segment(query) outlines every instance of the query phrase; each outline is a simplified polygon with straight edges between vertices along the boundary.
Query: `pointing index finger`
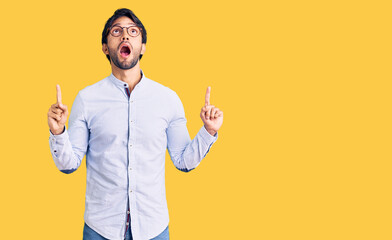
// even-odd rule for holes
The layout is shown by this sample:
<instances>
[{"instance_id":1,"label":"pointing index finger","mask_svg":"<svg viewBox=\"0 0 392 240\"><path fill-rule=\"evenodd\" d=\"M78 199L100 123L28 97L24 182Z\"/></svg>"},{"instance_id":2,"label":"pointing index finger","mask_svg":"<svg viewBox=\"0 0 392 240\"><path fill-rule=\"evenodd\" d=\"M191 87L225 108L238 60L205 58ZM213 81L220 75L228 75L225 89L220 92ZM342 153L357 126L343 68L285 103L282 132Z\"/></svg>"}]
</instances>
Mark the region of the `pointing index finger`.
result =
<instances>
[{"instance_id":1,"label":"pointing index finger","mask_svg":"<svg viewBox=\"0 0 392 240\"><path fill-rule=\"evenodd\" d=\"M56 87L56 91L57 95L56 93L57 99L57 103L61 104L62 103L61 90L60 86L57 84Z\"/></svg>"},{"instance_id":2,"label":"pointing index finger","mask_svg":"<svg viewBox=\"0 0 392 240\"><path fill-rule=\"evenodd\" d=\"M210 105L210 96L211 88L210 85L207 89L205 97L205 103L206 107L208 105Z\"/></svg>"}]
</instances>

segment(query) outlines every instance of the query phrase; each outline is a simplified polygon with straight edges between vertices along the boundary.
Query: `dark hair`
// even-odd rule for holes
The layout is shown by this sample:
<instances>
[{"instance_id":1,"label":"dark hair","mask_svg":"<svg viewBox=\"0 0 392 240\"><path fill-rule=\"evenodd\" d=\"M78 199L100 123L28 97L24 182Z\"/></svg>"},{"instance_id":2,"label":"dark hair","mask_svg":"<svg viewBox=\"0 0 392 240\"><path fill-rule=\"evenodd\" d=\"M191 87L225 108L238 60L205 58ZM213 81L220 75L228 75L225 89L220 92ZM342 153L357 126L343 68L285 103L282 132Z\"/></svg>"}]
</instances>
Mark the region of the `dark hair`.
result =
<instances>
[{"instance_id":1,"label":"dark hair","mask_svg":"<svg viewBox=\"0 0 392 240\"><path fill-rule=\"evenodd\" d=\"M108 31L111 26L115 20L119 18L124 16L130 18L138 27L142 29L141 33L142 35L142 43L146 44L147 40L147 33L145 28L143 24L142 23L132 11L126 8L120 8L122 9L117 9L114 13L107 21L103 30L102 35L102 44L107 44L107 41ZM106 55L106 56L110 62L110 56ZM140 54L139 59L143 58L142 57L142 54Z\"/></svg>"}]
</instances>

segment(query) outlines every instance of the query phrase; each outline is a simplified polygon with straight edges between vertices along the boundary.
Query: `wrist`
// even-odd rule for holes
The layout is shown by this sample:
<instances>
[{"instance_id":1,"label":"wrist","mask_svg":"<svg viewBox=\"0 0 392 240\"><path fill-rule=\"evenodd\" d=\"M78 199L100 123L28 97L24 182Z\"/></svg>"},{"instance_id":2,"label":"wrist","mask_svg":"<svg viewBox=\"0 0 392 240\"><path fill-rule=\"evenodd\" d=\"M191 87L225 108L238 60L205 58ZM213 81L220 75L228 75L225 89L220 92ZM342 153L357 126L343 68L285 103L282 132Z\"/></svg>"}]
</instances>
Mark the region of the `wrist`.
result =
<instances>
[{"instance_id":1,"label":"wrist","mask_svg":"<svg viewBox=\"0 0 392 240\"><path fill-rule=\"evenodd\" d=\"M206 126L205 128L206 130L211 136L216 136L214 135L218 132L217 131L210 129L209 130Z\"/></svg>"},{"instance_id":2,"label":"wrist","mask_svg":"<svg viewBox=\"0 0 392 240\"><path fill-rule=\"evenodd\" d=\"M57 129L59 130L54 130L50 129L50 131L51 131L53 135L58 135L62 134L65 130L65 126L62 126L64 127Z\"/></svg>"}]
</instances>

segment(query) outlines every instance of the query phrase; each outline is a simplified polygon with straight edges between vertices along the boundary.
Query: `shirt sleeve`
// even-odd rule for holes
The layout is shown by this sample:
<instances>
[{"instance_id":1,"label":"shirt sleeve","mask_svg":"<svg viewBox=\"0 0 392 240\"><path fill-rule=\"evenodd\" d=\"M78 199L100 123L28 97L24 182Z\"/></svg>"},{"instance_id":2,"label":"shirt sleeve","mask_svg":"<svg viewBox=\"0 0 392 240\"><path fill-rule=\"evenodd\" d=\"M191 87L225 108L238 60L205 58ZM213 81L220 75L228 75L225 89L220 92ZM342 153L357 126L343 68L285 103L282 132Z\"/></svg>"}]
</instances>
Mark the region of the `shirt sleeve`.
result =
<instances>
[{"instance_id":1,"label":"shirt sleeve","mask_svg":"<svg viewBox=\"0 0 392 240\"><path fill-rule=\"evenodd\" d=\"M85 118L83 102L81 98L80 94L78 94L73 104L72 110L69 117L69 124L68 122L69 130L65 129L63 133L58 135L53 135L50 131L49 143L52 156L56 166L61 172L69 174L75 171L80 165L83 158L86 153L88 144L89 132Z\"/></svg>"},{"instance_id":2,"label":"shirt sleeve","mask_svg":"<svg viewBox=\"0 0 392 240\"><path fill-rule=\"evenodd\" d=\"M175 95L175 100L173 105L174 111L174 116L170 122L167 131L167 143L168 151L172 161L176 167L178 169L185 172L189 172L198 166L203 158L204 158L209 151L212 145L218 138L218 132L213 136L208 133L203 125L193 140L190 139L189 133L186 125L186 121L184 109L181 101L177 95Z\"/></svg>"}]
</instances>

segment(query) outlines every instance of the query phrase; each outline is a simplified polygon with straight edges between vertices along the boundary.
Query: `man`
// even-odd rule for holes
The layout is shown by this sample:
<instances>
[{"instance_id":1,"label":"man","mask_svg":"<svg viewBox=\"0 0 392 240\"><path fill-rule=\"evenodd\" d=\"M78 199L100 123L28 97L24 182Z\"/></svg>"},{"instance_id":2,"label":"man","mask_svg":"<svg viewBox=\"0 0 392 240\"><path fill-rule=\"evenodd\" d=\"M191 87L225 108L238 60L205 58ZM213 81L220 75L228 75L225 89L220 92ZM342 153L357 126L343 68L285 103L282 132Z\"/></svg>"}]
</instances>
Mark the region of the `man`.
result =
<instances>
[{"instance_id":1,"label":"man","mask_svg":"<svg viewBox=\"0 0 392 240\"><path fill-rule=\"evenodd\" d=\"M145 27L130 9L118 9L106 23L102 35L102 50L109 60L112 68L112 74L104 79L80 91L75 99L69 119L68 130L65 126L68 115L67 105L62 104L60 86L57 85L57 102L50 107L48 114L48 123L50 130L50 149L57 168L64 173L71 173L79 167L85 154L86 156L87 175L84 235L84 240L97 239L133 239L137 240L156 239L169 239L168 225L169 219L166 199L165 182L165 153L167 148L174 165L181 171L187 172L197 167L217 138L217 132L223 121L223 112L210 104L210 88L207 88L204 105L201 110L200 116L204 124L192 141L187 130L184 111L181 101L175 92L160 84L147 78L141 70L139 60L145 52L147 37Z\"/></svg>"}]
</instances>

